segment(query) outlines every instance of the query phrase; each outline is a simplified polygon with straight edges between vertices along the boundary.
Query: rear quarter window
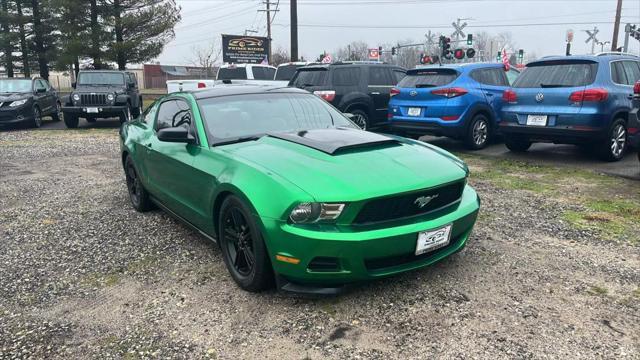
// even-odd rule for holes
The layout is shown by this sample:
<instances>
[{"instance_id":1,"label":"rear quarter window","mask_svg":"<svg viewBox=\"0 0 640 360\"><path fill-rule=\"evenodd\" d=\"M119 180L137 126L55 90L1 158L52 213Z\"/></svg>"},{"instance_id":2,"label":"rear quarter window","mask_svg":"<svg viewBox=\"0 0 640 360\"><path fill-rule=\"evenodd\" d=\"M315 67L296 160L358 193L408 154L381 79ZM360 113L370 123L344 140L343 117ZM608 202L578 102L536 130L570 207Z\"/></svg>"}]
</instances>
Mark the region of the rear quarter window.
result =
<instances>
[{"instance_id":1,"label":"rear quarter window","mask_svg":"<svg viewBox=\"0 0 640 360\"><path fill-rule=\"evenodd\" d=\"M290 82L290 86L298 87L300 88L312 86L322 86L326 84L326 80L328 72L327 68L320 68L316 69L301 69L297 71L293 78Z\"/></svg>"},{"instance_id":2,"label":"rear quarter window","mask_svg":"<svg viewBox=\"0 0 640 360\"><path fill-rule=\"evenodd\" d=\"M454 81L459 76L458 72L452 69L419 69L417 70L412 70L408 71L405 77L398 83L398 87L405 88L432 87L444 86Z\"/></svg>"},{"instance_id":3,"label":"rear quarter window","mask_svg":"<svg viewBox=\"0 0 640 360\"><path fill-rule=\"evenodd\" d=\"M359 84L361 69L357 67L344 67L342 68L336 68L333 70L331 79L334 86L354 86Z\"/></svg>"},{"instance_id":4,"label":"rear quarter window","mask_svg":"<svg viewBox=\"0 0 640 360\"><path fill-rule=\"evenodd\" d=\"M531 88L554 87L578 87L592 84L595 80L598 64L590 61L548 61L530 64L518 77L513 84L513 88Z\"/></svg>"}]
</instances>

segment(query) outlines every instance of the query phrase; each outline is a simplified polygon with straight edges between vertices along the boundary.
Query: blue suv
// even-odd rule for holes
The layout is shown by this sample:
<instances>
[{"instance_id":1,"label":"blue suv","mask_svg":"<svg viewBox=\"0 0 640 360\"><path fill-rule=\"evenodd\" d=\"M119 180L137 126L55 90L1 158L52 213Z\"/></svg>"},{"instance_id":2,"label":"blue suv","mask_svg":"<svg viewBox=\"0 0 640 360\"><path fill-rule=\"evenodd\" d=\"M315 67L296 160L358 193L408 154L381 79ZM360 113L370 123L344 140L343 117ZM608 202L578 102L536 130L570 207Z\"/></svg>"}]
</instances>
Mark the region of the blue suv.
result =
<instances>
[{"instance_id":1,"label":"blue suv","mask_svg":"<svg viewBox=\"0 0 640 360\"><path fill-rule=\"evenodd\" d=\"M403 136L416 137L427 134L442 136L463 140L467 147L474 150L484 148L496 134L503 94L510 86L509 77L517 77L517 71L506 72L504 66L499 63L471 63L421 67L408 71L406 75L391 92L392 97L389 104L388 123L390 131Z\"/></svg>"},{"instance_id":2,"label":"blue suv","mask_svg":"<svg viewBox=\"0 0 640 360\"><path fill-rule=\"evenodd\" d=\"M526 151L533 142L545 142L575 144L587 149L597 151L604 160L617 161L623 157L627 146L628 119L632 106L633 85L640 77L640 57L618 53L607 53L601 55L558 57L549 57L527 64L527 68L514 83L512 88L504 92L500 130L504 134L505 144L511 151L520 152Z\"/></svg>"}]
</instances>

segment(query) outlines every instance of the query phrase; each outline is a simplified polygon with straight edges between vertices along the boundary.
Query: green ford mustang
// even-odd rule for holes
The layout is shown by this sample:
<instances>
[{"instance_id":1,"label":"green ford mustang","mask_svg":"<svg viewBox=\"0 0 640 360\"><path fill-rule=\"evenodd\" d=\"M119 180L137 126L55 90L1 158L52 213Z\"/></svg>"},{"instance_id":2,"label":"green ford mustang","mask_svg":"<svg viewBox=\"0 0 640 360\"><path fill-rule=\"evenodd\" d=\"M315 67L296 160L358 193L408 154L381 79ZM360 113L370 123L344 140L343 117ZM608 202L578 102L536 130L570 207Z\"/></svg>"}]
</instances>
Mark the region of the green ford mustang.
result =
<instances>
[{"instance_id":1,"label":"green ford mustang","mask_svg":"<svg viewBox=\"0 0 640 360\"><path fill-rule=\"evenodd\" d=\"M146 211L156 205L189 225L211 240L217 239L225 263L234 280L244 290L259 291L276 283L281 290L319 294L337 292L349 283L378 278L426 266L463 249L478 215L480 201L475 191L467 184L468 168L461 160L441 149L418 141L361 131L344 115L318 97L299 89L228 85L197 92L171 94L156 101L136 120L123 124L120 133L122 159L131 202L138 211Z\"/></svg>"}]
</instances>

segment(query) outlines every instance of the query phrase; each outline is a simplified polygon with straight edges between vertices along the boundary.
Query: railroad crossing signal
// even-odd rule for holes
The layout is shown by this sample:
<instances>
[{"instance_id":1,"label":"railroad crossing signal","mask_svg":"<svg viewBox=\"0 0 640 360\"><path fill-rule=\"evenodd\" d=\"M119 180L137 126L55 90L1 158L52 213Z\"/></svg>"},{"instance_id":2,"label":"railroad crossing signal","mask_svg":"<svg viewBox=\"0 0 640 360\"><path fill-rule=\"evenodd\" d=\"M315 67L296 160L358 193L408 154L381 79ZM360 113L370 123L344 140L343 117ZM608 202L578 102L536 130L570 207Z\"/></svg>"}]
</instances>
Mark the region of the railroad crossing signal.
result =
<instances>
[{"instance_id":1,"label":"railroad crossing signal","mask_svg":"<svg viewBox=\"0 0 640 360\"><path fill-rule=\"evenodd\" d=\"M460 20L459 18L457 22L452 22L452 25L455 29L451 36L451 37L455 37L457 39L463 38L466 36L463 30L468 24L465 22L461 24L460 23L461 18Z\"/></svg>"},{"instance_id":2,"label":"railroad crossing signal","mask_svg":"<svg viewBox=\"0 0 640 360\"><path fill-rule=\"evenodd\" d=\"M596 36L599 32L599 30L595 26L593 30L584 30L589 36L585 42L585 43L589 43L591 41L595 42L599 42Z\"/></svg>"}]
</instances>

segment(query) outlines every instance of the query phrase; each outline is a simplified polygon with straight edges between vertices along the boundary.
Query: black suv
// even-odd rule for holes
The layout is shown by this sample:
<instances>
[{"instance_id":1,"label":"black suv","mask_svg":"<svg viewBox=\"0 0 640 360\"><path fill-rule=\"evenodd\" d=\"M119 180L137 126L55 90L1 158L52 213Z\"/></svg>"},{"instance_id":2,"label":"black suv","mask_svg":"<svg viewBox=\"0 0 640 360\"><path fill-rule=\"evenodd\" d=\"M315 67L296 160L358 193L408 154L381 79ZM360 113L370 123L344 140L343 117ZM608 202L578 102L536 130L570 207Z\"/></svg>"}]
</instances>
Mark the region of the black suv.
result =
<instances>
[{"instance_id":1,"label":"black suv","mask_svg":"<svg viewBox=\"0 0 640 360\"><path fill-rule=\"evenodd\" d=\"M61 120L61 105L57 93L46 80L39 78L30 79L28 78L2 78L0 81L0 127L16 124L26 124L36 128L41 126L43 116L51 116L55 122Z\"/></svg>"},{"instance_id":2,"label":"black suv","mask_svg":"<svg viewBox=\"0 0 640 360\"><path fill-rule=\"evenodd\" d=\"M62 109L65 123L68 128L76 128L80 117L84 118L89 122L94 122L99 118L106 118L119 117L122 123L140 115L142 108L142 98L139 92L136 77L134 73L123 71L91 70L89 71L79 71L77 78L77 82L73 84L74 91L63 99L64 105Z\"/></svg>"},{"instance_id":3,"label":"black suv","mask_svg":"<svg viewBox=\"0 0 640 360\"><path fill-rule=\"evenodd\" d=\"M378 128L387 124L388 105L390 98L390 91L406 74L406 70L394 65L370 62L338 62L338 63L307 66L299 69L289 83L289 85L310 91L324 99L343 112L352 114L351 119L364 130Z\"/></svg>"}]
</instances>

